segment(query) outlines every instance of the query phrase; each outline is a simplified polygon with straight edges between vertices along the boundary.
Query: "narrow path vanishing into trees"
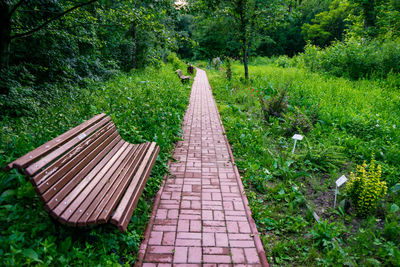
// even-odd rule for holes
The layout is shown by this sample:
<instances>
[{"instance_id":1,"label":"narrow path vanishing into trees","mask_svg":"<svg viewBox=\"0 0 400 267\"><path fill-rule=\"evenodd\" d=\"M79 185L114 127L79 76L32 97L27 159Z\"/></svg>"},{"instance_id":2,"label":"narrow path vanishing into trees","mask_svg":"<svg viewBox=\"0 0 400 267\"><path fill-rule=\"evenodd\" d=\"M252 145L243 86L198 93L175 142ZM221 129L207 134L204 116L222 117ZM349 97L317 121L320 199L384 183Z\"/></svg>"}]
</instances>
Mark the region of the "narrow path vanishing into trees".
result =
<instances>
[{"instance_id":1,"label":"narrow path vanishing into trees","mask_svg":"<svg viewBox=\"0 0 400 267\"><path fill-rule=\"evenodd\" d=\"M189 105L183 122L183 141L179 141L173 156L177 161L170 164L170 174L166 179L156 198L152 215L141 246L137 266L206 266L269 266L254 221L251 217L247 199L243 192L243 186L237 169L234 163L231 149L224 133L224 129L210 87L206 74L203 70L198 69L193 85Z\"/></svg>"}]
</instances>

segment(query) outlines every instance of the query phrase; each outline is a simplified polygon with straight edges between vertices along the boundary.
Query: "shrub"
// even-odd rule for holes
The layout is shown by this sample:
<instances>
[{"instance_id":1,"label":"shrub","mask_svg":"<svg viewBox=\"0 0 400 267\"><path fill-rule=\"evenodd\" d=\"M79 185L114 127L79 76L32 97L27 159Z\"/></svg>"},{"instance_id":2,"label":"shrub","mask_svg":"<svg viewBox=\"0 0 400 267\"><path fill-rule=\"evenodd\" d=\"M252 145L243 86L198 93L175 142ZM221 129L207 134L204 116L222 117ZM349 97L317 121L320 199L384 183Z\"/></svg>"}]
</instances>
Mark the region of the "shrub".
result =
<instances>
[{"instance_id":1,"label":"shrub","mask_svg":"<svg viewBox=\"0 0 400 267\"><path fill-rule=\"evenodd\" d=\"M281 56L275 60L275 64L279 67L287 68L289 67L293 67L297 64L295 64L295 60L285 55Z\"/></svg>"},{"instance_id":2,"label":"shrub","mask_svg":"<svg viewBox=\"0 0 400 267\"><path fill-rule=\"evenodd\" d=\"M232 63L230 58L226 58L225 62L226 72L226 78L230 81L231 81L232 75Z\"/></svg>"},{"instance_id":3,"label":"shrub","mask_svg":"<svg viewBox=\"0 0 400 267\"><path fill-rule=\"evenodd\" d=\"M390 73L400 73L400 66L398 63L400 60L400 47L398 39L389 41L379 41L375 40L371 41L360 39L352 38L344 42L335 42L332 46L322 49L312 45L307 45L304 53L299 56L304 63L306 67L313 71L323 71L339 77L344 77L353 79L357 79L369 77L384 78ZM286 61L282 59L283 63Z\"/></svg>"},{"instance_id":4,"label":"shrub","mask_svg":"<svg viewBox=\"0 0 400 267\"><path fill-rule=\"evenodd\" d=\"M386 182L380 180L382 172L381 165L376 165L374 157L368 167L365 161L362 166L357 165L357 170L356 174L352 172L350 175L350 178L346 186L346 192L355 207L357 215L362 216L368 215L370 213L375 209L378 201L386 194L387 190Z\"/></svg>"},{"instance_id":5,"label":"shrub","mask_svg":"<svg viewBox=\"0 0 400 267\"><path fill-rule=\"evenodd\" d=\"M285 114L284 117L286 121L287 124L285 128L285 134L289 136L297 132L301 132L305 134L311 131L313 126L311 121L306 114L301 111L298 107L295 107L295 111L291 114Z\"/></svg>"},{"instance_id":6,"label":"shrub","mask_svg":"<svg viewBox=\"0 0 400 267\"><path fill-rule=\"evenodd\" d=\"M271 88L276 92L274 96L270 97L266 96L265 98L262 94L260 94L259 99L262 110L265 120L267 120L268 121L271 116L276 117L283 117L283 113L287 110L288 106L288 103L287 88L283 89L277 89Z\"/></svg>"},{"instance_id":7,"label":"shrub","mask_svg":"<svg viewBox=\"0 0 400 267\"><path fill-rule=\"evenodd\" d=\"M217 58L213 58L211 64L212 62L212 66L216 69L220 69L219 68L222 63L221 59L219 58L221 57L215 57Z\"/></svg>"},{"instance_id":8,"label":"shrub","mask_svg":"<svg viewBox=\"0 0 400 267\"><path fill-rule=\"evenodd\" d=\"M176 53L172 52L174 53L170 53L167 58L167 61L172 64L173 68L176 70L181 68L180 66L183 64L179 58L177 57Z\"/></svg>"}]
</instances>

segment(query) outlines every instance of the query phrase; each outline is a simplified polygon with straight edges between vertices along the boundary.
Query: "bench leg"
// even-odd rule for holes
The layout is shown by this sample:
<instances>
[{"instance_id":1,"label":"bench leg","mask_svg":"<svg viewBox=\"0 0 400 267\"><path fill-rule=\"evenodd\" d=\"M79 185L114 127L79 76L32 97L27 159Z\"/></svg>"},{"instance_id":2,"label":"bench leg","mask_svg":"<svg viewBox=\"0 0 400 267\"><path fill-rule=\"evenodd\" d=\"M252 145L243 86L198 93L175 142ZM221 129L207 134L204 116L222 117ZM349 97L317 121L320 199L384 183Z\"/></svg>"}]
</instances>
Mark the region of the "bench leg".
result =
<instances>
[{"instance_id":1,"label":"bench leg","mask_svg":"<svg viewBox=\"0 0 400 267\"><path fill-rule=\"evenodd\" d=\"M61 228L60 222L59 222L50 215L49 216L55 227L56 237L56 243L58 244L60 240L60 226Z\"/></svg>"}]
</instances>

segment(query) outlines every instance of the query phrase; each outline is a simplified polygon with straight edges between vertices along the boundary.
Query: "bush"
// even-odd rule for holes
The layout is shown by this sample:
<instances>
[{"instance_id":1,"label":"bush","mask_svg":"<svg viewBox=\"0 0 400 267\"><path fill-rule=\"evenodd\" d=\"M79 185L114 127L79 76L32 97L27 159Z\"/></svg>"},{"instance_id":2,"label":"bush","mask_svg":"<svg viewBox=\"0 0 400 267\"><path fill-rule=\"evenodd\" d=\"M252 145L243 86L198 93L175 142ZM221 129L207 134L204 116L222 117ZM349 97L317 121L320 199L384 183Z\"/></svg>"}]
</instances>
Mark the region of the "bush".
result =
<instances>
[{"instance_id":1,"label":"bush","mask_svg":"<svg viewBox=\"0 0 400 267\"><path fill-rule=\"evenodd\" d=\"M294 59L289 57L285 55L281 56L275 60L275 65L277 65L279 67L283 67L285 68L290 67L294 67L296 64Z\"/></svg>"},{"instance_id":2,"label":"bush","mask_svg":"<svg viewBox=\"0 0 400 267\"><path fill-rule=\"evenodd\" d=\"M181 60L177 57L176 53L172 52L174 53L170 53L167 58L167 61L172 64L172 65L175 70L180 69L184 69L180 67L183 65L183 61L182 63Z\"/></svg>"},{"instance_id":3,"label":"bush","mask_svg":"<svg viewBox=\"0 0 400 267\"><path fill-rule=\"evenodd\" d=\"M219 69L220 65L221 67L222 62L220 58L221 57L215 57L217 58L213 58L211 63L212 65L215 69Z\"/></svg>"},{"instance_id":4,"label":"bush","mask_svg":"<svg viewBox=\"0 0 400 267\"><path fill-rule=\"evenodd\" d=\"M372 77L379 78L384 78L390 73L400 73L400 65L397 63L400 62L400 39L389 41L367 41L353 38L343 42L335 42L332 46L322 49L312 45L307 45L304 53L300 57L304 62L306 67L313 71L323 71L339 77L343 76L347 78L356 79Z\"/></svg>"},{"instance_id":5,"label":"bush","mask_svg":"<svg viewBox=\"0 0 400 267\"><path fill-rule=\"evenodd\" d=\"M268 121L271 116L276 117L283 117L283 113L287 110L288 106L288 103L287 88L283 89L276 89L272 88L275 93L275 95L271 97L260 94L259 99L265 120Z\"/></svg>"},{"instance_id":6,"label":"bush","mask_svg":"<svg viewBox=\"0 0 400 267\"><path fill-rule=\"evenodd\" d=\"M357 172L355 175L353 172L350 174L350 178L346 186L346 192L355 207L357 215L362 216L368 215L370 213L375 209L378 201L386 194L387 190L386 182L380 180L382 172L381 166L376 164L374 159L372 159L369 167L364 161L363 165L357 165Z\"/></svg>"},{"instance_id":7,"label":"bush","mask_svg":"<svg viewBox=\"0 0 400 267\"><path fill-rule=\"evenodd\" d=\"M227 81L231 81L232 77L232 60L230 58L226 58L225 62L224 66L225 64L226 70L226 78L229 80Z\"/></svg>"},{"instance_id":8,"label":"bush","mask_svg":"<svg viewBox=\"0 0 400 267\"><path fill-rule=\"evenodd\" d=\"M295 107L295 111L291 114L285 114L284 117L286 121L287 124L285 128L285 132L287 136L294 135L292 134L300 132L304 134L305 134L311 131L313 126L312 122L305 113L304 113L297 107Z\"/></svg>"}]
</instances>

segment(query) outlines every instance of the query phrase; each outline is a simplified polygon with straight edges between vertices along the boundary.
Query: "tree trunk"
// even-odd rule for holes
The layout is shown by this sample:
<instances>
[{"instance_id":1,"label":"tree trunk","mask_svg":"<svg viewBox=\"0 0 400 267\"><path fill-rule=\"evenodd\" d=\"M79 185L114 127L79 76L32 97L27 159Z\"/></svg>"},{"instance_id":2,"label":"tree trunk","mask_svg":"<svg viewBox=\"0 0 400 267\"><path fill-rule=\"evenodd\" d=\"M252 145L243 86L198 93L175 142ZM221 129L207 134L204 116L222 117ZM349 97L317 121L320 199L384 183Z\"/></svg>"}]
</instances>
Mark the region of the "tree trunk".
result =
<instances>
[{"instance_id":1,"label":"tree trunk","mask_svg":"<svg viewBox=\"0 0 400 267\"><path fill-rule=\"evenodd\" d=\"M10 39L11 31L11 19L9 15L10 10L10 6L8 5L6 1L0 1L0 70L2 70L7 69L9 64L10 51L10 47L11 37ZM0 85L0 94L8 94L9 88L4 87Z\"/></svg>"},{"instance_id":2,"label":"tree trunk","mask_svg":"<svg viewBox=\"0 0 400 267\"><path fill-rule=\"evenodd\" d=\"M248 79L249 77L248 71L247 52L247 37L245 13L245 4L243 1L239 1L238 4L238 8L240 20L240 27L242 43L243 61L245 73L245 79Z\"/></svg>"},{"instance_id":3,"label":"tree trunk","mask_svg":"<svg viewBox=\"0 0 400 267\"><path fill-rule=\"evenodd\" d=\"M248 67L248 56L247 54L248 52L246 40L245 38L243 41L243 61L245 73L245 79L248 79L249 78Z\"/></svg>"},{"instance_id":4,"label":"tree trunk","mask_svg":"<svg viewBox=\"0 0 400 267\"><path fill-rule=\"evenodd\" d=\"M132 68L137 69L137 28L136 23L133 23L132 26L132 37L133 41L132 56Z\"/></svg>"},{"instance_id":5,"label":"tree trunk","mask_svg":"<svg viewBox=\"0 0 400 267\"><path fill-rule=\"evenodd\" d=\"M375 1L373 0L362 1L362 6L364 14L364 27L367 29L375 26L376 18L375 5Z\"/></svg>"}]
</instances>

